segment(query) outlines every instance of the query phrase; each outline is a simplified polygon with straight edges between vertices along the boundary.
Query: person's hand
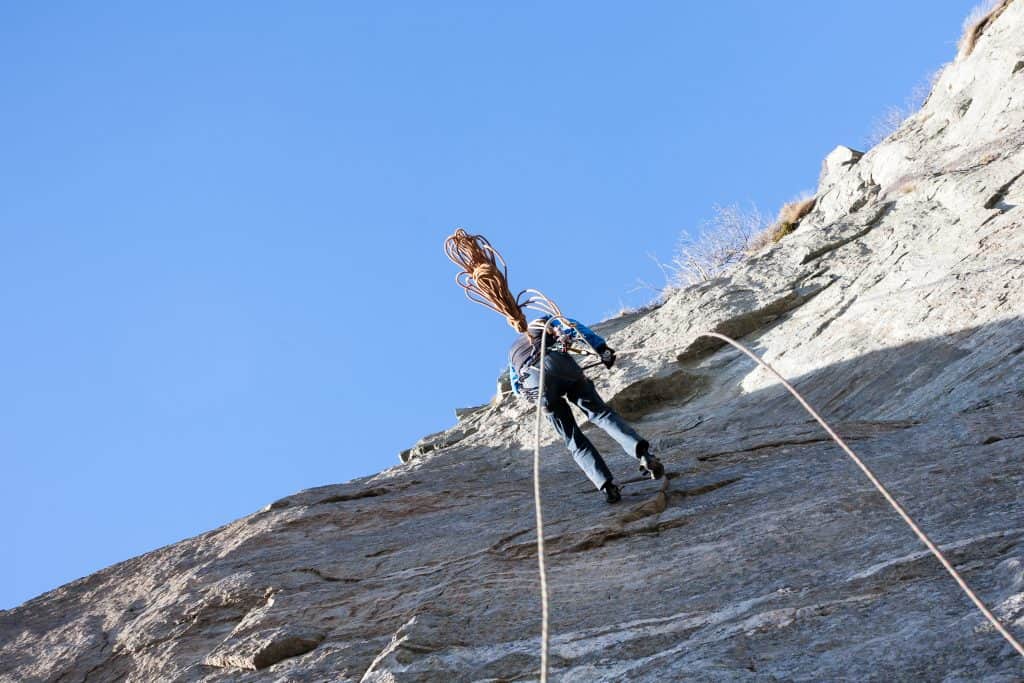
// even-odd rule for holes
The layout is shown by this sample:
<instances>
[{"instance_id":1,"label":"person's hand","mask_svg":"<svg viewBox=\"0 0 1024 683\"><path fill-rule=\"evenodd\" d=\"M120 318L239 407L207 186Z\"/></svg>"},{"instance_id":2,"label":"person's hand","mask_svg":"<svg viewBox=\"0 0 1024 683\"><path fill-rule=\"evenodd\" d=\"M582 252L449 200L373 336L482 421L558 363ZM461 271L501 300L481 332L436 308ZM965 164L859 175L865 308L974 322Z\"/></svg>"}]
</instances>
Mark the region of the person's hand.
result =
<instances>
[{"instance_id":1,"label":"person's hand","mask_svg":"<svg viewBox=\"0 0 1024 683\"><path fill-rule=\"evenodd\" d=\"M600 359L606 368L610 368L614 365L616 358L614 350L609 347L604 346L600 353Z\"/></svg>"}]
</instances>

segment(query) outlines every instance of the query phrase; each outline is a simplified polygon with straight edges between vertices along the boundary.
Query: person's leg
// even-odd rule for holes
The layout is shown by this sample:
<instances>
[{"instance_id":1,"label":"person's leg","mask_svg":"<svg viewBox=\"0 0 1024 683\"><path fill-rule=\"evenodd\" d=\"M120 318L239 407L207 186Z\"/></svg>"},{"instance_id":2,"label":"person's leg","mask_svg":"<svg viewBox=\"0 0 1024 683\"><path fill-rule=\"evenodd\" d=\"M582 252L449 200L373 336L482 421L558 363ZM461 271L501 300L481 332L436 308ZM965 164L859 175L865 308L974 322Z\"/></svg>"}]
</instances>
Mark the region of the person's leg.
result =
<instances>
[{"instance_id":1,"label":"person's leg","mask_svg":"<svg viewBox=\"0 0 1024 683\"><path fill-rule=\"evenodd\" d=\"M556 431L562 438L577 464L597 488L601 489L606 482L612 481L613 477L602 457L590 441L583 433L576 422L568 404L560 395L546 390L542 402L544 411Z\"/></svg>"},{"instance_id":2,"label":"person's leg","mask_svg":"<svg viewBox=\"0 0 1024 683\"><path fill-rule=\"evenodd\" d=\"M591 380L585 378L573 384L568 393L568 398L580 408L592 422L611 436L630 456L639 459L646 454L649 448L649 443L645 440L617 413L606 404L596 391Z\"/></svg>"}]
</instances>

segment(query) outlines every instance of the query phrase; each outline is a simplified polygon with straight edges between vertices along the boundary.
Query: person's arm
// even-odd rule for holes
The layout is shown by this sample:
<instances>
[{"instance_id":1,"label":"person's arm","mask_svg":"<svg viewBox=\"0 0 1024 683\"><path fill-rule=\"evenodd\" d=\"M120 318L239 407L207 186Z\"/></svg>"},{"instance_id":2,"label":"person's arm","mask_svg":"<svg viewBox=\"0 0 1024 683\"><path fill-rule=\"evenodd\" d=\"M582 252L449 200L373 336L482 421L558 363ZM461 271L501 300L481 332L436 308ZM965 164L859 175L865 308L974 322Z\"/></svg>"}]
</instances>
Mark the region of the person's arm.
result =
<instances>
[{"instance_id":1,"label":"person's arm","mask_svg":"<svg viewBox=\"0 0 1024 683\"><path fill-rule=\"evenodd\" d=\"M570 333L574 336L582 336L600 357L601 362L605 365L606 368L610 368L614 365L616 358L614 350L609 347L604 339L585 325L575 320L569 319L573 326Z\"/></svg>"},{"instance_id":2,"label":"person's arm","mask_svg":"<svg viewBox=\"0 0 1024 683\"><path fill-rule=\"evenodd\" d=\"M603 349L607 347L606 342L602 337L594 332L587 326L574 319L568 319L572 326L565 332L572 337L582 336L591 347L600 354Z\"/></svg>"}]
</instances>

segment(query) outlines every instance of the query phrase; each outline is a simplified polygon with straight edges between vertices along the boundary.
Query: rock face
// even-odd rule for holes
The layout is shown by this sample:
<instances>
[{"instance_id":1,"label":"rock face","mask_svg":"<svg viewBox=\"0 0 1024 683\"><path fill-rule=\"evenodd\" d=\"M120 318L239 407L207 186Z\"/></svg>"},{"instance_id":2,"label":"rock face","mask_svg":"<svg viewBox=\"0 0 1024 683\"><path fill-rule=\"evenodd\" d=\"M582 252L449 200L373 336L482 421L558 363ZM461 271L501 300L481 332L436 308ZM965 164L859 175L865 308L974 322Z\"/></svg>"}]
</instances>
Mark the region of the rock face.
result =
<instances>
[{"instance_id":1,"label":"rock face","mask_svg":"<svg viewBox=\"0 0 1024 683\"><path fill-rule=\"evenodd\" d=\"M859 472L774 380L732 349L696 337L707 329L739 336L795 383L863 457L1013 632L1024 639L1024 0L1014 0L986 29L969 55L945 69L926 105L886 141L863 155L838 152L823 177L815 207L792 234L724 277L680 292L656 310L608 322L600 328L622 355L616 369L594 373L599 386L654 444L673 476L661 482L630 481L619 506L605 506L545 426L542 467L552 608L552 679L561 681L770 680L1021 680L1024 662L998 637ZM509 397L465 413L459 425L405 452L407 462L367 479L304 491L217 530L121 563L0 613L0 681L514 681L537 679L540 619L530 464L533 425L531 409ZM624 482L637 467L607 437L586 428Z\"/></svg>"}]
</instances>

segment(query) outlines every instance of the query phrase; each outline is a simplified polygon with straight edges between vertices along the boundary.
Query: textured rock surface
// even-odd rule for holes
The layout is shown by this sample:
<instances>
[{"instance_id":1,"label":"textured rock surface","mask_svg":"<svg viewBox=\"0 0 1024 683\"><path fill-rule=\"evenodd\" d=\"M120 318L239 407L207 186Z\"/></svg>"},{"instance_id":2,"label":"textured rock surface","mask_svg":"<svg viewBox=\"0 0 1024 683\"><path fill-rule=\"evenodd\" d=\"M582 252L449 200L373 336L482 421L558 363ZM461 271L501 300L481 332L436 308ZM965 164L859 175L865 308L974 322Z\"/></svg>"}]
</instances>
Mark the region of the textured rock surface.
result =
<instances>
[{"instance_id":1,"label":"textured rock surface","mask_svg":"<svg viewBox=\"0 0 1024 683\"><path fill-rule=\"evenodd\" d=\"M815 208L794 233L723 278L685 290L654 311L608 322L602 329L623 354L619 367L596 375L601 391L630 415L661 452L673 478L626 485L623 505L608 508L546 430L543 467L552 605L552 674L562 681L765 680L1021 680L1024 664L992 630L849 461L771 378L733 350L696 338L710 328L737 335L792 379L850 441L1018 637L1024 637L1024 234L1024 2L1017 0L987 29L971 55L947 68L924 108L879 147L826 169ZM222 528L103 570L0 614L0 681L381 681L530 680L536 678L539 616L530 469L532 422L528 409L508 398L464 415L458 427L425 440L403 455L408 462L370 478L301 492ZM636 467L603 434L590 432L624 480Z\"/></svg>"}]
</instances>

